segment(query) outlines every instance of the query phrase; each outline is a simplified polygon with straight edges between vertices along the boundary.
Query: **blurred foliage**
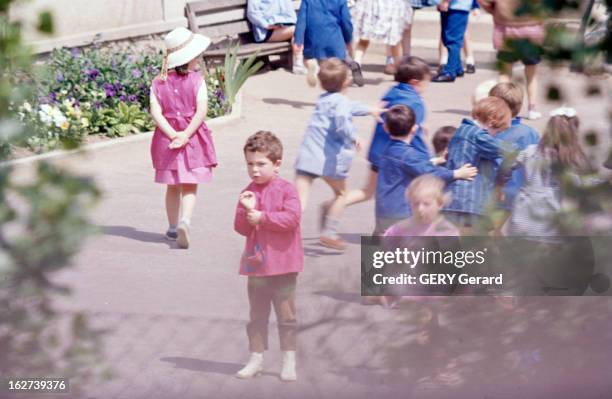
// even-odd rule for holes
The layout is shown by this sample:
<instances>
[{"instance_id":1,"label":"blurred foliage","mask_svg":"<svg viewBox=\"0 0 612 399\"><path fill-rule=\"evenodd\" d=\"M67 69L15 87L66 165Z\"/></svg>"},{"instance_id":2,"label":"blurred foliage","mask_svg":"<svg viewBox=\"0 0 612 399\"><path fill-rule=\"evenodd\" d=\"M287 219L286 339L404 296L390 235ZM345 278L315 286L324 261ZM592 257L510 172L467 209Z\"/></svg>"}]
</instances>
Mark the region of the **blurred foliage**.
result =
<instances>
[{"instance_id":1,"label":"blurred foliage","mask_svg":"<svg viewBox=\"0 0 612 399\"><path fill-rule=\"evenodd\" d=\"M500 54L500 58L516 59L540 55L552 65L571 68L575 73L583 73L589 76L609 77L612 45L612 33L609 15L612 10L612 0L601 1L591 0L584 1L560 0L523 0L516 15L531 15L545 21L546 35L543 45L539 45L523 39L508 41L505 53ZM601 148L610 142L600 139L611 132L581 131L581 144L589 159L593 162L591 170L584 173L580 182L571 177L570 171L562 171L560 181L564 198L561 211L555 218L561 232L567 235L612 235L612 187L609 170L612 165L612 148ZM562 105L566 98L561 82L553 80L546 93L548 101ZM589 83L585 89L586 95L595 102L604 95L598 85ZM602 153L608 156L606 162L599 162ZM600 11L598 18L594 17L596 8ZM580 20L580 28L576 28L576 20ZM609 112L605 117L612 118Z\"/></svg>"},{"instance_id":2,"label":"blurred foliage","mask_svg":"<svg viewBox=\"0 0 612 399\"><path fill-rule=\"evenodd\" d=\"M70 289L53 281L55 274L67 268L71 259L94 229L88 220L88 213L99 198L100 193L91 179L72 175L52 165L41 163L34 168L31 178L18 178L10 165L3 163L0 167L0 349L0 376L62 376L74 379L97 376L100 365L100 332L90 328L85 315L59 313L51 300L55 295L69 295ZM6 161L10 144L23 140L27 126L20 122L15 104L22 104L34 96L33 86L15 83L23 73L31 73L32 61L28 47L22 43L19 23L9 21L5 14L0 13L0 141L3 151L0 161ZM42 14L40 27L47 31L53 26L49 14ZM11 1L0 1L0 10L5 10ZM58 125L66 121L57 119Z\"/></svg>"}]
</instances>

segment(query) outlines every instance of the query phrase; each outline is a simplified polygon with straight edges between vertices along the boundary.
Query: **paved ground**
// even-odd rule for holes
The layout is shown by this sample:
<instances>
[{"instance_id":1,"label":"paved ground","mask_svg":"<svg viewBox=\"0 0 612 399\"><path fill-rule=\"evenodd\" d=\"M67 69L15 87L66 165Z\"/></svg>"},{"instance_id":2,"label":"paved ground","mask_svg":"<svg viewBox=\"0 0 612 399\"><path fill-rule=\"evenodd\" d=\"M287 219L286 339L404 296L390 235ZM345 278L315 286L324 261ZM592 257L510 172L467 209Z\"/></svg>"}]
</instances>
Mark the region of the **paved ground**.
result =
<instances>
[{"instance_id":1,"label":"paved ground","mask_svg":"<svg viewBox=\"0 0 612 399\"><path fill-rule=\"evenodd\" d=\"M58 277L74 287L74 296L57 302L66 312L85 311L95 325L107 328L105 354L117 377L109 383L86 387L89 398L210 398L319 397L492 398L609 398L612 393L610 350L612 343L612 302L606 298L541 298L523 300L519 310L506 310L491 298L453 298L428 304L414 303L395 310L360 305L360 279L359 237L373 229L373 202L362 204L349 209L341 226L350 245L345 254L338 254L317 245L316 205L306 211L302 225L306 254L306 270L300 277L297 297L300 327L299 382L289 385L278 380L280 358L276 330L271 327L271 349L266 355L264 376L250 382L232 378L248 355L245 326L248 315L245 280L236 273L244 239L232 231L233 213L238 193L248 182L241 150L246 137L261 128L279 134L286 148L282 176L292 179L292 165L301 137L320 90L307 87L303 78L279 69L250 79L244 90L242 118L214 131L220 164L213 183L201 186L196 213L193 219L193 248L181 251L161 238L166 226L162 186L153 183L147 142L130 143L56 161L80 172L93 175L105 194L94 218L104 233L90 240L74 262L75 267ZM447 85L432 85L424 97L428 105L427 123L431 132L445 124L456 124L469 113L470 95L479 82L496 76L492 70L479 68L478 73ZM366 65L367 86L350 90L349 97L374 105L392 83L379 66ZM588 124L605 128L605 104L585 103L577 93L582 83L573 79L570 104L578 106ZM355 160L349 185L359 186L367 173L367 163L361 156ZM363 138L369 139L374 121L362 117L356 122ZM330 194L321 182L314 186L311 204L317 204ZM375 48L365 61L378 62L383 54ZM428 324L426 307L432 308L435 318ZM433 60L433 52L421 54ZM543 120L534 124L541 129Z\"/></svg>"}]
</instances>

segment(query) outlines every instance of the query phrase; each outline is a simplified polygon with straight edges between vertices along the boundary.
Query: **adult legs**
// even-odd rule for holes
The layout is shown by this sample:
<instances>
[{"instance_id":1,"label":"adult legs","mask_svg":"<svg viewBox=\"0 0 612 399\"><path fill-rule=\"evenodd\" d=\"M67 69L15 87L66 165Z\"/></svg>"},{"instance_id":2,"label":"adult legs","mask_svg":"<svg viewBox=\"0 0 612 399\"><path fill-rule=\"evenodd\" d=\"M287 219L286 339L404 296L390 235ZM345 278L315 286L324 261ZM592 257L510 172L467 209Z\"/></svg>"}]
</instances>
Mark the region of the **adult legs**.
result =
<instances>
[{"instance_id":1,"label":"adult legs","mask_svg":"<svg viewBox=\"0 0 612 399\"><path fill-rule=\"evenodd\" d=\"M537 80L536 82L537 65L525 65L525 75L527 83L527 87L528 109L530 114L529 117L531 119L536 119L540 116L539 112L535 111L537 102Z\"/></svg>"},{"instance_id":2,"label":"adult legs","mask_svg":"<svg viewBox=\"0 0 612 399\"><path fill-rule=\"evenodd\" d=\"M450 11L441 13L442 37L443 42L448 51L448 61L444 70L445 73L453 77L464 73L461 61L461 49L463 45L465 30L466 30L469 14L467 11L453 10L448 10Z\"/></svg>"},{"instance_id":3,"label":"adult legs","mask_svg":"<svg viewBox=\"0 0 612 399\"><path fill-rule=\"evenodd\" d=\"M354 61L361 65L363 58L363 57L370 43L369 40L360 39L357 44L355 51L354 57Z\"/></svg>"}]
</instances>

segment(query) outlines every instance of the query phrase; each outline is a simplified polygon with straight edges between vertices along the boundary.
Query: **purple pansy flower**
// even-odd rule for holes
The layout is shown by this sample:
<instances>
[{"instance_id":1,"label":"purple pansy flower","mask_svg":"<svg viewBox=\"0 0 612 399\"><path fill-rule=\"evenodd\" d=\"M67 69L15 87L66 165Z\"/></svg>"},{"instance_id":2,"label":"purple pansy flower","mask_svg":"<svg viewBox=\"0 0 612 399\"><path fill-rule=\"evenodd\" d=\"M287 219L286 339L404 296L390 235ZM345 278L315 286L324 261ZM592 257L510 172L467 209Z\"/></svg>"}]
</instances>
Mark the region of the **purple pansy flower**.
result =
<instances>
[{"instance_id":1,"label":"purple pansy flower","mask_svg":"<svg viewBox=\"0 0 612 399\"><path fill-rule=\"evenodd\" d=\"M75 47L76 48L72 48L70 52L71 52L71 54L74 58L78 58L80 55L81 54L80 49Z\"/></svg>"},{"instance_id":2,"label":"purple pansy flower","mask_svg":"<svg viewBox=\"0 0 612 399\"><path fill-rule=\"evenodd\" d=\"M137 100L137 96L133 95L129 95L128 98L129 101L132 102L136 102Z\"/></svg>"},{"instance_id":3,"label":"purple pansy flower","mask_svg":"<svg viewBox=\"0 0 612 399\"><path fill-rule=\"evenodd\" d=\"M142 72L138 69L132 69L132 76L135 78L140 78L142 76Z\"/></svg>"},{"instance_id":4,"label":"purple pansy flower","mask_svg":"<svg viewBox=\"0 0 612 399\"><path fill-rule=\"evenodd\" d=\"M84 72L87 77L91 80L95 80L100 74L100 72L98 69L94 68L92 69L86 69Z\"/></svg>"},{"instance_id":5,"label":"purple pansy flower","mask_svg":"<svg viewBox=\"0 0 612 399\"><path fill-rule=\"evenodd\" d=\"M117 82L114 86L115 90L119 91L123 89L123 87L121 83Z\"/></svg>"},{"instance_id":6,"label":"purple pansy flower","mask_svg":"<svg viewBox=\"0 0 612 399\"><path fill-rule=\"evenodd\" d=\"M121 95L119 99L120 99L120 101L124 102L126 101L126 97L125 95Z\"/></svg>"}]
</instances>

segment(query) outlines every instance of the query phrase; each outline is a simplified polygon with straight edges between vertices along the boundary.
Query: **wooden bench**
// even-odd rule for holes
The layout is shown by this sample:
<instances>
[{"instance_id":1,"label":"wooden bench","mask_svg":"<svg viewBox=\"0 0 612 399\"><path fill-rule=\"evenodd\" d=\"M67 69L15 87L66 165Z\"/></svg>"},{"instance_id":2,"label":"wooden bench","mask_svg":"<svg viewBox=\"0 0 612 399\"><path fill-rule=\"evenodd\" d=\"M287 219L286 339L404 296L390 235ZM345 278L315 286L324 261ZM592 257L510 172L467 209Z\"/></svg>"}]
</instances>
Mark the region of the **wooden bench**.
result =
<instances>
[{"instance_id":1,"label":"wooden bench","mask_svg":"<svg viewBox=\"0 0 612 399\"><path fill-rule=\"evenodd\" d=\"M211 38L212 44L204 54L205 60L215 62L222 61L225 56L227 47L237 42L241 45L238 52L238 58L245 58L259 51L258 56L265 56L279 54L287 58L290 68L292 59L290 41L278 42L255 43L253 37L250 24L247 18L247 0L201 0L199 1L191 1L186 4L186 13L190 30L202 34ZM300 1L294 1L297 11Z\"/></svg>"}]
</instances>

